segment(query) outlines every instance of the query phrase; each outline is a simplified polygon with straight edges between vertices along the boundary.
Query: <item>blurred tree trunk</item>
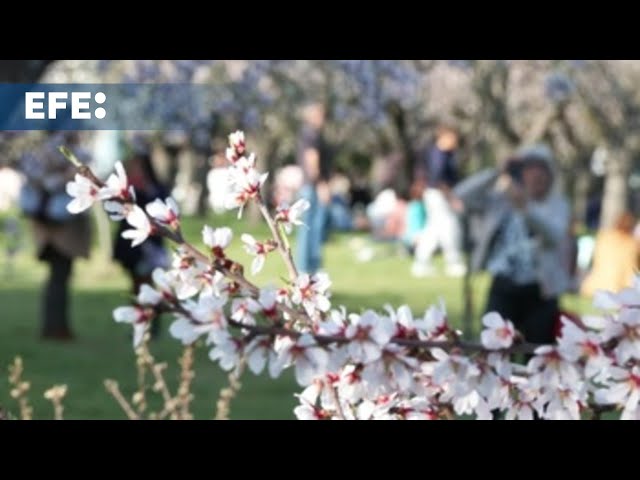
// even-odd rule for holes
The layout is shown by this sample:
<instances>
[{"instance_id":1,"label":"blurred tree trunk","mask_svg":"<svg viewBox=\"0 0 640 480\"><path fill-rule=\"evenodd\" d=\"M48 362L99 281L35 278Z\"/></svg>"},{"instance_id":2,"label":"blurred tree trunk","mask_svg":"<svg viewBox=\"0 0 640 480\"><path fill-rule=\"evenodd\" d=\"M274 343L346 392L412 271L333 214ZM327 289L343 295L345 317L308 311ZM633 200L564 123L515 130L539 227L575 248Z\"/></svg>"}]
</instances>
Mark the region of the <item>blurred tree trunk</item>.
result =
<instances>
[{"instance_id":1,"label":"blurred tree trunk","mask_svg":"<svg viewBox=\"0 0 640 480\"><path fill-rule=\"evenodd\" d=\"M574 213L574 218L581 222L581 223L585 221L587 212L588 200L591 184L591 172L586 168L581 168L575 173L576 177L574 182L568 181L567 184L570 197L573 199Z\"/></svg>"},{"instance_id":2,"label":"blurred tree trunk","mask_svg":"<svg viewBox=\"0 0 640 480\"><path fill-rule=\"evenodd\" d=\"M55 62L55 60L0 60L0 82L5 83L36 83L40 77L51 63Z\"/></svg>"},{"instance_id":3,"label":"blurred tree trunk","mask_svg":"<svg viewBox=\"0 0 640 480\"><path fill-rule=\"evenodd\" d=\"M208 190L207 179L210 168L210 157L209 152L198 150L200 151L194 151L194 175L195 191L197 192L198 198L196 208L197 215L202 218L206 215L209 208L208 201Z\"/></svg>"},{"instance_id":4,"label":"blurred tree trunk","mask_svg":"<svg viewBox=\"0 0 640 480\"><path fill-rule=\"evenodd\" d=\"M47 68L47 67L56 60L0 60L0 83L36 83ZM14 102L3 105L3 110L10 112L20 104L17 97Z\"/></svg>"},{"instance_id":5,"label":"blurred tree trunk","mask_svg":"<svg viewBox=\"0 0 640 480\"><path fill-rule=\"evenodd\" d=\"M630 155L625 151L617 150L611 152L607 166L602 203L602 209L600 223L601 227L606 228L613 226L616 220L627 208L628 190L628 179L631 169Z\"/></svg>"},{"instance_id":6,"label":"blurred tree trunk","mask_svg":"<svg viewBox=\"0 0 640 480\"><path fill-rule=\"evenodd\" d=\"M394 184L395 188L401 191L408 189L414 176L417 163L416 147L409 136L407 129L406 118L405 113L400 106L394 103L388 106L388 110L399 138L402 151L402 162L396 176Z\"/></svg>"}]
</instances>

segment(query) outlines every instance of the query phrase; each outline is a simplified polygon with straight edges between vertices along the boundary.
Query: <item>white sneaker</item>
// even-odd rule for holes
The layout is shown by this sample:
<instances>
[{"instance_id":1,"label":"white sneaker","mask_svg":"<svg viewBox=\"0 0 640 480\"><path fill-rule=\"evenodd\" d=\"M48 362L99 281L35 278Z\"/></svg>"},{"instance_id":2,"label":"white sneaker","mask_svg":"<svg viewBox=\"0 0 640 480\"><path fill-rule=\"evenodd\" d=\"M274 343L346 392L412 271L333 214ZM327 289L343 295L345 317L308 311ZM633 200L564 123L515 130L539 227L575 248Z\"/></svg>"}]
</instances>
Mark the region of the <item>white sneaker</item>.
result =
<instances>
[{"instance_id":1,"label":"white sneaker","mask_svg":"<svg viewBox=\"0 0 640 480\"><path fill-rule=\"evenodd\" d=\"M358 261L363 263L371 261L374 257L375 253L373 249L374 248L368 247L365 248L360 250L356 255L356 257Z\"/></svg>"},{"instance_id":2,"label":"white sneaker","mask_svg":"<svg viewBox=\"0 0 640 480\"><path fill-rule=\"evenodd\" d=\"M461 264L454 264L452 265L448 265L445 270L447 276L454 277L460 277L464 276L467 272L467 269L465 265Z\"/></svg>"},{"instance_id":3,"label":"white sneaker","mask_svg":"<svg viewBox=\"0 0 640 480\"><path fill-rule=\"evenodd\" d=\"M432 276L436 273L431 265L425 265L417 263L413 263L411 269L411 273L414 277L419 278L427 277Z\"/></svg>"}]
</instances>

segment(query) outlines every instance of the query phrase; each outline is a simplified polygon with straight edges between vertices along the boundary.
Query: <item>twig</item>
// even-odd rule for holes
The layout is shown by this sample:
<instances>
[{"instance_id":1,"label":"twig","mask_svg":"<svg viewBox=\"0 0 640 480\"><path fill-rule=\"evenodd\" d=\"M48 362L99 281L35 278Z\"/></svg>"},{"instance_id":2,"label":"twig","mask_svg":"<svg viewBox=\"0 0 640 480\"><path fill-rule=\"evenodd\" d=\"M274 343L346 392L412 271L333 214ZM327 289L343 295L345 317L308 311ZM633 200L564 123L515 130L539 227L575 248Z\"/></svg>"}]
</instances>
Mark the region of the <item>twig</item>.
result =
<instances>
[{"instance_id":1,"label":"twig","mask_svg":"<svg viewBox=\"0 0 640 480\"><path fill-rule=\"evenodd\" d=\"M136 364L138 373L137 377L138 389L134 394L132 398L132 403L137 406L138 415L142 415L146 409L147 405L146 400L146 387L145 382L146 378L146 368L149 363L146 357L149 355L146 346L149 340L150 336L148 331L144 333L142 344L136 350Z\"/></svg>"},{"instance_id":2,"label":"twig","mask_svg":"<svg viewBox=\"0 0 640 480\"><path fill-rule=\"evenodd\" d=\"M195 376L195 372L193 368L194 360L194 349L193 345L187 345L184 349L179 361L181 367L180 380L178 391L178 396L179 416L181 420L193 419L193 417L189 410L191 400L193 399L193 395L190 392L192 382Z\"/></svg>"},{"instance_id":3,"label":"twig","mask_svg":"<svg viewBox=\"0 0 640 480\"><path fill-rule=\"evenodd\" d=\"M30 388L30 383L22 380L22 374L24 370L21 357L16 357L13 364L9 366L9 384L13 387L10 393L11 397L15 399L18 402L20 410L20 418L23 420L32 420L33 409L29 404L27 394Z\"/></svg>"},{"instance_id":4,"label":"twig","mask_svg":"<svg viewBox=\"0 0 640 480\"><path fill-rule=\"evenodd\" d=\"M228 420L230 411L230 403L242 386L239 379L244 371L246 363L246 359L243 357L234 371L228 375L229 386L221 390L217 405L217 410L215 418L217 420Z\"/></svg>"},{"instance_id":5,"label":"twig","mask_svg":"<svg viewBox=\"0 0 640 480\"><path fill-rule=\"evenodd\" d=\"M329 386L329 390L331 394L332 398L336 405L338 416L341 420L346 420L346 418L341 404L340 401L337 389L335 386Z\"/></svg>"},{"instance_id":6,"label":"twig","mask_svg":"<svg viewBox=\"0 0 640 480\"><path fill-rule=\"evenodd\" d=\"M59 385L51 388L45 392L44 397L52 402L54 409L54 420L63 420L63 416L64 408L62 404L62 401L65 396L67 392L67 385Z\"/></svg>"},{"instance_id":7,"label":"twig","mask_svg":"<svg viewBox=\"0 0 640 480\"><path fill-rule=\"evenodd\" d=\"M390 343L402 346L427 350L434 348L440 348L446 351L457 350L468 352L481 352L511 354L516 353L534 353L535 350L543 345L526 342L516 343L508 348L500 350L489 350L480 343L461 340L457 337L453 340L423 340L398 337L392 337ZM251 335L286 336L296 339L305 333L278 325L248 325L230 318L226 320L229 325L242 330L248 331ZM305 332L310 335L321 345L340 344L347 343L353 340L343 336L333 336L314 334L310 332ZM188 318L194 323L199 324L198 320L194 318L190 311L184 308L178 303L173 303L167 311L178 313Z\"/></svg>"},{"instance_id":8,"label":"twig","mask_svg":"<svg viewBox=\"0 0 640 480\"><path fill-rule=\"evenodd\" d=\"M138 414L134 410L122 394L119 389L118 383L115 381L110 379L104 380L104 385L106 389L116 400L126 414L130 420L139 420L140 418Z\"/></svg>"},{"instance_id":9,"label":"twig","mask_svg":"<svg viewBox=\"0 0 640 480\"><path fill-rule=\"evenodd\" d=\"M170 415L170 419L177 419L176 410L178 406L178 402L172 396L169 390L163 375L163 370L167 367L166 363L156 364L152 362L149 366L155 378L155 382L153 387L154 391L161 392L164 403L163 413ZM159 416L163 418L164 414Z\"/></svg>"},{"instance_id":10,"label":"twig","mask_svg":"<svg viewBox=\"0 0 640 480\"><path fill-rule=\"evenodd\" d=\"M261 213L265 220L272 234L273 238L276 242L278 251L279 251L287 268L291 282L295 283L298 277L298 273L291 254L291 251L287 244L282 237L281 233L270 214L261 196L259 195L256 200Z\"/></svg>"}]
</instances>

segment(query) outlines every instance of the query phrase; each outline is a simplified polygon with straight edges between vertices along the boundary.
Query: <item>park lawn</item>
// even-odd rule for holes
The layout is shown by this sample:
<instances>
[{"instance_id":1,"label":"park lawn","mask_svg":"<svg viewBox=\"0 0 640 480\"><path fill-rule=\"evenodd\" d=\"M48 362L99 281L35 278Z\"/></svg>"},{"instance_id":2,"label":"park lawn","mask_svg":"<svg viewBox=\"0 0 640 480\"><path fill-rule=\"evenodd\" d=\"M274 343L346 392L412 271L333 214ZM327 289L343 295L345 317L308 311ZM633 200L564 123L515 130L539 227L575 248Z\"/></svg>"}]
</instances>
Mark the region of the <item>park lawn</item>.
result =
<instances>
[{"instance_id":1,"label":"park lawn","mask_svg":"<svg viewBox=\"0 0 640 480\"><path fill-rule=\"evenodd\" d=\"M43 342L38 337L39 289L46 273L44 266L33 259L33 249L27 226L24 222L22 248L10 269L6 263L4 235L0 234L0 388L0 405L15 413L16 405L10 397L6 370L13 358L18 355L24 359L25 377L31 384L30 398L37 419L53 418L52 408L42 393L53 384L68 384L68 394L65 400L65 419L124 419L125 415L103 387L103 380L109 378L117 380L128 398L136 390L136 373L129 326L114 323L111 313L114 307L127 304L129 284L123 272L108 260L96 245L91 260L76 262L73 282L72 319L77 341L67 344ZM409 274L410 258L394 255L389 246L376 246L379 256L366 263L356 261L356 252L367 238L361 235L333 234L325 248L325 266L333 281L333 304L346 306L349 311L359 311L365 308L381 309L387 302L397 307L407 303L415 313L422 315L426 307L443 298L453 325L461 327L462 307L462 280L440 276L417 280ZM300 390L290 372L274 382L265 374L258 378L249 372L242 377L243 388L232 404L231 417L237 419L291 419L296 400L293 394ZM226 374L208 359L207 349L202 346L196 350L196 377L193 390L195 396L193 411L196 418L205 419L214 417L218 392L226 383ZM267 236L267 228L237 222L231 215L203 219L189 218L182 222L187 238L201 246L199 231L205 221L213 226L230 225L236 234L229 251L231 257L247 264L250 259L240 246L239 233L249 232L259 238ZM178 367L176 362L182 347L166 332L171 318L163 318L163 335L151 344L152 353L156 359L169 363L166 377L173 388L177 383ZM254 279L260 286L275 282L286 274L278 257L272 253L263 271ZM479 331L479 317L489 280L484 274L473 277L475 315L474 332ZM581 312L590 308L583 300L568 296L564 303L569 308Z\"/></svg>"}]
</instances>

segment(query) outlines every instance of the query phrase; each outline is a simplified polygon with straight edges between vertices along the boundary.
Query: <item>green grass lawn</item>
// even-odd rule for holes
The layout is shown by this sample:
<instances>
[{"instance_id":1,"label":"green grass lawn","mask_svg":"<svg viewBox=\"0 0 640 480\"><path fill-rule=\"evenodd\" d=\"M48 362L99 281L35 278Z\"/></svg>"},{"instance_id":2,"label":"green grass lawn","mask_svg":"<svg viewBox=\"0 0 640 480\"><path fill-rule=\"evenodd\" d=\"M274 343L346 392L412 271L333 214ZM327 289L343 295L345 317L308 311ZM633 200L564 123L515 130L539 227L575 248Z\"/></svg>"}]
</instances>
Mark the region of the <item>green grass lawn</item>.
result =
<instances>
[{"instance_id":1,"label":"green grass lawn","mask_svg":"<svg viewBox=\"0 0 640 480\"><path fill-rule=\"evenodd\" d=\"M53 412L49 402L43 398L44 390L55 384L68 384L68 393L65 402L65 419L124 419L124 414L103 387L104 378L116 379L127 397L136 389L136 373L129 326L114 323L111 314L112 308L128 303L128 280L119 268L105 260L104 254L96 247L90 260L76 262L73 279L72 320L77 339L74 343L62 344L43 342L38 338L40 286L46 274L45 266L35 261L27 224L23 224L22 249L10 270L5 261L5 239L0 235L0 405L16 413L16 405L10 397L6 375L7 367L16 355L21 355L25 364L25 379L31 382L30 400L35 409L35 418L52 418ZM453 323L459 327L462 314L462 280L443 277L416 279L409 275L410 258L385 254L387 247L377 247L381 255L370 262L361 263L356 260L353 240L359 236L335 234L325 247L325 266L333 281L333 303L357 311L366 308L380 309L387 303L397 306L407 303L417 315L440 298L444 299ZM231 417L238 419L290 419L296 401L293 394L299 390L291 374L274 381L265 376L257 377L248 372L242 377L243 388L232 404ZM226 375L208 359L206 347L196 351L196 368L194 412L196 418L213 418L218 391L226 384ZM184 228L189 238L199 245L199 232L204 221L213 226L231 225L236 235L229 253L234 258L245 262L250 257L240 248L239 235L245 231L264 238L267 230L260 225L252 227L245 222L239 224L229 216L200 219L184 219ZM157 360L167 361L170 365L166 376L173 388L177 383L177 361L182 347L166 331L171 320L166 317L163 321L163 336L152 343L152 352ZM277 255L272 253L264 270L254 280L261 285L276 282L285 272ZM475 312L481 312L489 279L482 275L473 278ZM564 304L573 310L584 311L589 304L569 295ZM479 315L475 315L474 332L479 330Z\"/></svg>"}]
</instances>

